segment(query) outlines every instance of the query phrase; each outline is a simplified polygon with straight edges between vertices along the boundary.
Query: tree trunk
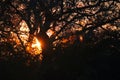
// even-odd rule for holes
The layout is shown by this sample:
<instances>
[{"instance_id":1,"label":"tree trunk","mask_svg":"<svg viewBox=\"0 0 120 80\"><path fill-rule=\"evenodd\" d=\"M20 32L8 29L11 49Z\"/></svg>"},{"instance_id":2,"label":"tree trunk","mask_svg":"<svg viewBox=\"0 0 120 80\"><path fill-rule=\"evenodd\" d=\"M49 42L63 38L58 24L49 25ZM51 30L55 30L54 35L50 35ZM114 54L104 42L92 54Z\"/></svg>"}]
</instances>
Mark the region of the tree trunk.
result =
<instances>
[{"instance_id":1,"label":"tree trunk","mask_svg":"<svg viewBox=\"0 0 120 80\"><path fill-rule=\"evenodd\" d=\"M38 34L37 35L37 36L41 43L42 51L43 49L43 54L49 54L50 50L51 52L52 46L51 47L52 43L51 43L49 38L47 34L45 33L47 32L42 32L42 31Z\"/></svg>"},{"instance_id":2,"label":"tree trunk","mask_svg":"<svg viewBox=\"0 0 120 80\"><path fill-rule=\"evenodd\" d=\"M42 49L43 60L42 61L43 64L48 64L50 61L51 63L53 51L52 50L52 43L50 42L50 38L48 36L45 32L40 32L37 36L38 39L40 40Z\"/></svg>"}]
</instances>

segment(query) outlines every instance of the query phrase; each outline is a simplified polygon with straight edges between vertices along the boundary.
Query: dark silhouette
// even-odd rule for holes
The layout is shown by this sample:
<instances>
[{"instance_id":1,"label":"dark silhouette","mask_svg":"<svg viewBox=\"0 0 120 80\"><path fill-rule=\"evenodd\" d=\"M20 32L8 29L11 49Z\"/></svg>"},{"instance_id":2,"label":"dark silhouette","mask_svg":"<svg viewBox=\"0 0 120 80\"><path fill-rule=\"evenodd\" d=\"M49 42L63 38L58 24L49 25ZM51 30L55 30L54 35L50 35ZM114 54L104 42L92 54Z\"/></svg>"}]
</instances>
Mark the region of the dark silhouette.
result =
<instances>
[{"instance_id":1,"label":"dark silhouette","mask_svg":"<svg viewBox=\"0 0 120 80\"><path fill-rule=\"evenodd\" d=\"M47 80L51 79L56 80L118 80L120 79L119 75L120 71L119 67L120 55L120 16L120 5L119 7L120 1L118 0L97 0L93 1L81 0L1 0L0 3L0 78L3 80L9 79L10 80ZM36 55L34 56L26 51L26 46L20 37L21 33L25 35L28 33L29 37L26 44L33 40L34 35L40 40L42 44L42 48L43 52L42 53L43 57L42 61L39 59L40 55ZM24 21L29 30L28 32L23 32L20 30L21 24ZM47 35L48 30L54 31L51 36ZM19 45L15 40L19 39ZM16 38L13 36L15 34Z\"/></svg>"}]
</instances>

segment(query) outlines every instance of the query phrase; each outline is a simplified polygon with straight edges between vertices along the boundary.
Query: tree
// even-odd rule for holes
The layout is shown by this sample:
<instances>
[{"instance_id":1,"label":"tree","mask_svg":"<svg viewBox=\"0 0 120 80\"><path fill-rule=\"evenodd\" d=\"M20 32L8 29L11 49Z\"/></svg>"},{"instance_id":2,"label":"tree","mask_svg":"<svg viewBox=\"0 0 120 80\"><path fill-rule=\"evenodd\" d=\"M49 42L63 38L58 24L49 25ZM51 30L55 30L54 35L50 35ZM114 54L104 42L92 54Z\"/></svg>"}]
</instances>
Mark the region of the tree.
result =
<instances>
[{"instance_id":1,"label":"tree","mask_svg":"<svg viewBox=\"0 0 120 80\"><path fill-rule=\"evenodd\" d=\"M74 34L75 35L77 34L78 36L81 35L85 38L84 41L88 41L86 40L95 38L93 34L95 34L103 30L106 32L109 32L110 30L106 28L108 27L113 31L119 32L120 12L120 5L119 7L120 1L118 0L108 0L110 1L102 0L91 1L83 0L84 1L80 0L1 0L0 3L0 17L1 15L0 22L0 36L1 38L5 37L5 38L9 36L11 32L11 31L17 34L18 36L18 38L23 46L24 48L24 44L23 42L19 36L19 27L21 22L24 21L29 29L29 37L28 42L32 40L34 36L37 36L41 42L42 44L42 48L44 53L49 53L50 50L52 50L53 42L58 41L63 38L70 36ZM48 36L47 33L49 31L53 31L53 33ZM117 37L119 37L118 34ZM58 43L53 43L56 44ZM114 27L114 31L113 29Z\"/></svg>"},{"instance_id":2,"label":"tree","mask_svg":"<svg viewBox=\"0 0 120 80\"><path fill-rule=\"evenodd\" d=\"M0 62L0 72L2 72L0 75L1 76L5 75L7 79L23 79L21 78L28 79L44 79L53 78L62 79L64 76L67 79L85 79L90 78L88 79L106 78L106 76L113 75L108 79L113 79L113 76L118 79L119 64L118 66L120 49L119 45L120 39L120 1L118 0L0 0L0 47ZM34 38L37 42L39 39L42 45L44 59L42 61L43 63L41 64L39 59L40 55L34 56L30 54L26 51L27 46L34 43ZM53 54L48 55L52 52Z\"/></svg>"}]
</instances>

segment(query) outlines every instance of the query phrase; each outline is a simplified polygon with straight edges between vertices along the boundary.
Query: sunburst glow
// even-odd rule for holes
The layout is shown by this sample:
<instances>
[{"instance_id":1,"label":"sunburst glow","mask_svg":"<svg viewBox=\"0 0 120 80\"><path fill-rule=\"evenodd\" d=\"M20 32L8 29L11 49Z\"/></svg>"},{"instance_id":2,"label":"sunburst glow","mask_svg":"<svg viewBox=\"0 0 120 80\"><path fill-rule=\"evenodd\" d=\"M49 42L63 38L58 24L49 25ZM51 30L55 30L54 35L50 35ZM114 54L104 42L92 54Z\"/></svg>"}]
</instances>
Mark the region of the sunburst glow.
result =
<instances>
[{"instance_id":1,"label":"sunburst glow","mask_svg":"<svg viewBox=\"0 0 120 80\"><path fill-rule=\"evenodd\" d=\"M42 50L41 45L41 44L36 37L34 37L33 42L31 46L32 48L36 48L41 51Z\"/></svg>"},{"instance_id":2,"label":"sunburst glow","mask_svg":"<svg viewBox=\"0 0 120 80\"><path fill-rule=\"evenodd\" d=\"M37 38L38 37L34 37L33 39L34 40L29 43L28 44L26 50L30 53L34 55L37 55L42 53L41 43L40 42Z\"/></svg>"}]
</instances>

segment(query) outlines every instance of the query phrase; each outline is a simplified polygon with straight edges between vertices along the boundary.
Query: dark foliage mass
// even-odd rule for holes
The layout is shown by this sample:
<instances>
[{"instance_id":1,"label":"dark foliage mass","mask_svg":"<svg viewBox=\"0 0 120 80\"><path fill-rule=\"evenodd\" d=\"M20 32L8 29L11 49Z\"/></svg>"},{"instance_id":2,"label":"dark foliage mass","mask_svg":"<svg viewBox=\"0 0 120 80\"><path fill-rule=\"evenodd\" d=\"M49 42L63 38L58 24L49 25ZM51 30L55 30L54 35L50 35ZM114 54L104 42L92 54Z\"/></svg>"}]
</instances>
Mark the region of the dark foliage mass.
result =
<instances>
[{"instance_id":1,"label":"dark foliage mass","mask_svg":"<svg viewBox=\"0 0 120 80\"><path fill-rule=\"evenodd\" d=\"M120 68L119 64L120 60L120 0L0 0L0 80L53 80L109 80L120 80ZM20 25L23 20L26 23L29 29L28 35L30 35L27 42L30 42L35 35L42 43L43 55L43 61L39 60L39 55L34 56L28 53L25 49L26 47L20 37ZM20 43L18 46L12 37L11 41L11 33L16 34ZM54 33L50 36L45 33L51 29ZM62 41L66 39L68 40L66 42Z\"/></svg>"},{"instance_id":2,"label":"dark foliage mass","mask_svg":"<svg viewBox=\"0 0 120 80\"><path fill-rule=\"evenodd\" d=\"M6 56L6 59L1 57L0 64L0 74L1 78L5 79L16 80L27 80L25 79L34 80L46 80L50 79L57 80L67 80L65 79L74 80L107 80L105 79L114 80L112 79L117 80L119 79L119 74L120 70L119 67L120 55L119 53L120 51L114 47L111 47L111 45L113 45L117 47L119 47L119 45L117 41L112 40L108 42L108 40L104 40L93 46L85 46L84 44L84 47L80 45L79 44L79 48L75 46L74 45L63 50L60 50L59 48L54 52L53 52L54 54L47 56L48 58L41 63L40 61L33 61L37 59L32 59L31 60L32 56L31 57L27 55L28 56L24 56L27 54L22 54L22 52L18 52L20 53L16 55ZM104 46L103 44L104 42ZM111 44L112 43L114 44Z\"/></svg>"}]
</instances>

